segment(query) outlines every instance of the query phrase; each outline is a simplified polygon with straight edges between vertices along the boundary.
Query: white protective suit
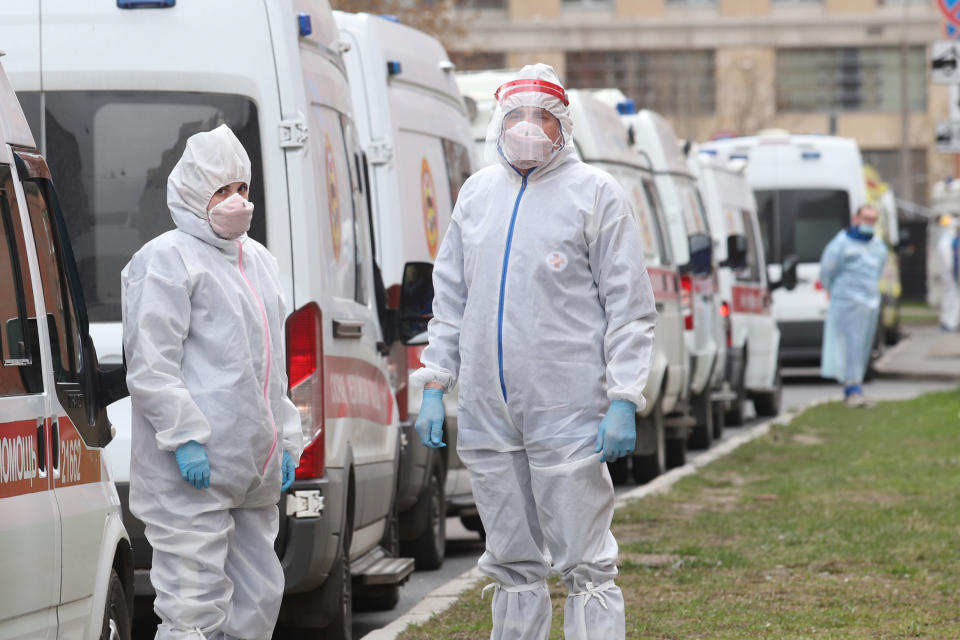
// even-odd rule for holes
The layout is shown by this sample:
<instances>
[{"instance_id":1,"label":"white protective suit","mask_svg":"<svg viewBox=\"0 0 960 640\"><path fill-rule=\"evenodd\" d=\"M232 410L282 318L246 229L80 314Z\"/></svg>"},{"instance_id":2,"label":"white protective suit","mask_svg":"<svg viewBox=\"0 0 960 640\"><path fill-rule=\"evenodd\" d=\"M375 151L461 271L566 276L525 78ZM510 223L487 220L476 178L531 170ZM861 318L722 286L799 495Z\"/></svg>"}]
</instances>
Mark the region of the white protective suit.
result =
<instances>
[{"instance_id":1,"label":"white protective suit","mask_svg":"<svg viewBox=\"0 0 960 640\"><path fill-rule=\"evenodd\" d=\"M650 368L656 312L651 286L642 257L640 237L626 197L613 177L578 160L573 153L572 127L567 108L561 99L534 86L503 94L491 131L499 138L502 116L518 106L540 106L554 114L562 124L563 147L549 160L523 177L500 153L501 162L476 172L463 186L435 264L433 319L429 326L429 344L421 358L425 366L414 374L417 383L440 382L449 391L459 379L458 452L470 471L474 496L488 538L479 568L494 580L492 640L547 639L552 609L545 579L551 571L560 574L569 590L564 623L566 639L619 640L625 637L623 595L614 583L618 547L610 531L615 496L606 466L594 451L599 423L611 400L624 399L645 407L642 393ZM524 67L518 75L560 85L551 67L542 64Z\"/></svg>"},{"instance_id":2,"label":"white protective suit","mask_svg":"<svg viewBox=\"0 0 960 640\"><path fill-rule=\"evenodd\" d=\"M189 137L183 156L168 178L168 205L177 228L152 240L134 255L122 274L124 344L132 406L131 512L145 523L146 536L153 548L151 580L156 591L155 610L161 619L157 639L195 637L197 629L208 638L269 639L278 615L284 584L284 574L273 547L278 530L282 451L288 450L296 463L303 448L299 413L288 398L283 331L286 311L281 295L277 262L267 249L244 234L238 240L225 240L215 235L206 218L206 207L217 188L235 181L250 182L250 161L240 142L226 126ZM204 444L211 466L210 488L198 490L182 479L173 453L177 447L191 440Z\"/></svg>"},{"instance_id":3,"label":"white protective suit","mask_svg":"<svg viewBox=\"0 0 960 640\"><path fill-rule=\"evenodd\" d=\"M953 223L948 231L943 233L936 245L941 286L940 321L941 328L950 331L957 331L960 320L960 282L958 282L958 271L960 271L960 259L956 223Z\"/></svg>"}]
</instances>

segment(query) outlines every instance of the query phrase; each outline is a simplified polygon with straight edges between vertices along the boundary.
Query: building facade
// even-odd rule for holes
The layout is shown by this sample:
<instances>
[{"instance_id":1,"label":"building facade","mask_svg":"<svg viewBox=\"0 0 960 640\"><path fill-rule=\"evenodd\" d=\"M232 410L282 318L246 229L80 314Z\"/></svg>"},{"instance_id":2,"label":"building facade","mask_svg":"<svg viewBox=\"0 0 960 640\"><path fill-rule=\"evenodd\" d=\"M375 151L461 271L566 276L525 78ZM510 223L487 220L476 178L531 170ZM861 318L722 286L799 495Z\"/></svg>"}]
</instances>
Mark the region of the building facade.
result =
<instances>
[{"instance_id":1,"label":"building facade","mask_svg":"<svg viewBox=\"0 0 960 640\"><path fill-rule=\"evenodd\" d=\"M929 84L929 43L944 38L944 26L935 0L458 0L458 14L468 35L451 46L451 56L460 70L512 67L539 61L553 65L569 87L585 88L618 87L641 108L653 108L671 119L680 136L700 140L776 128L802 133L832 133L857 139L866 157L903 198L926 203L933 182L954 172L954 157L935 152L934 124L948 118L948 87ZM900 149L906 147L911 151L902 160Z\"/></svg>"}]
</instances>

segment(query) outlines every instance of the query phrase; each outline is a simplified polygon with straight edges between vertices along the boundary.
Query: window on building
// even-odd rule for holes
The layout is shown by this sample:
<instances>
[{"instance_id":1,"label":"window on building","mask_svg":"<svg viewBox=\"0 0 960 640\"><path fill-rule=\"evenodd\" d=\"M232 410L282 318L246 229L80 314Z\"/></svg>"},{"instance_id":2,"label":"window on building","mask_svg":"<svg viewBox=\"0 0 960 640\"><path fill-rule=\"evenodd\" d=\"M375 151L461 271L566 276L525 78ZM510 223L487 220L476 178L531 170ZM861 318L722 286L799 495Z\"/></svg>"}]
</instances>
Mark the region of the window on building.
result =
<instances>
[{"instance_id":1,"label":"window on building","mask_svg":"<svg viewBox=\"0 0 960 640\"><path fill-rule=\"evenodd\" d=\"M449 51L449 57L455 66L457 71L480 71L492 69L504 69L507 65L505 52L489 52L483 51L463 52Z\"/></svg>"},{"instance_id":2,"label":"window on building","mask_svg":"<svg viewBox=\"0 0 960 640\"><path fill-rule=\"evenodd\" d=\"M900 110L901 89L900 51L898 47L878 47L852 48L782 49L777 51L776 61L777 111L811 112L852 111L892 112ZM910 111L925 111L927 100L926 52L924 47L909 47L907 54L906 78Z\"/></svg>"},{"instance_id":3,"label":"window on building","mask_svg":"<svg viewBox=\"0 0 960 640\"><path fill-rule=\"evenodd\" d=\"M455 0L455 6L459 9L497 9L502 10L506 9L506 0Z\"/></svg>"},{"instance_id":4,"label":"window on building","mask_svg":"<svg viewBox=\"0 0 960 640\"><path fill-rule=\"evenodd\" d=\"M613 0L563 0L563 6L573 8L609 8L613 6Z\"/></svg>"},{"instance_id":5,"label":"window on building","mask_svg":"<svg viewBox=\"0 0 960 640\"><path fill-rule=\"evenodd\" d=\"M569 51L566 55L567 85L580 88L596 88L617 87L636 103L638 108L649 108L669 116L705 115L714 113L716 104L715 65L715 52L711 50L665 51L637 51L595 50L591 51Z\"/></svg>"},{"instance_id":6,"label":"window on building","mask_svg":"<svg viewBox=\"0 0 960 640\"><path fill-rule=\"evenodd\" d=\"M880 176L886 182L898 193L898 197L903 196L899 192L902 188L900 178L900 153L898 149L886 149L882 150L861 150L863 162L872 166ZM910 166L912 178L912 201L922 204L926 204L928 187L927 162L927 153L925 149L915 148L910 150Z\"/></svg>"}]
</instances>

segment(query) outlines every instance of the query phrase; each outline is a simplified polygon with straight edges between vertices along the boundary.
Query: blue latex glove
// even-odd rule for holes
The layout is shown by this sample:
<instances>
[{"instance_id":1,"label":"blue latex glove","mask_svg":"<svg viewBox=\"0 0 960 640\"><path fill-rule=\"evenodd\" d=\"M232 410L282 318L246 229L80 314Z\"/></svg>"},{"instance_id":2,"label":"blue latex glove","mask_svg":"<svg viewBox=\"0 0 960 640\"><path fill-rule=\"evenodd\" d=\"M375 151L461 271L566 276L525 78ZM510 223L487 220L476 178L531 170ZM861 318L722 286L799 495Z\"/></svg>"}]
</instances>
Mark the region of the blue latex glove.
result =
<instances>
[{"instance_id":1,"label":"blue latex glove","mask_svg":"<svg viewBox=\"0 0 960 640\"><path fill-rule=\"evenodd\" d=\"M182 478L197 489L206 489L210 487L210 466L204 445L192 440L179 446L175 451L175 456Z\"/></svg>"},{"instance_id":2,"label":"blue latex glove","mask_svg":"<svg viewBox=\"0 0 960 640\"><path fill-rule=\"evenodd\" d=\"M613 400L599 426L595 453L603 452L602 461L611 462L629 454L633 451L636 445L636 404L626 400Z\"/></svg>"},{"instance_id":3,"label":"blue latex glove","mask_svg":"<svg viewBox=\"0 0 960 640\"><path fill-rule=\"evenodd\" d=\"M284 492L291 486L295 478L295 471L296 467L291 456L288 451L284 450L282 458L282 480L281 491Z\"/></svg>"},{"instance_id":4,"label":"blue latex glove","mask_svg":"<svg viewBox=\"0 0 960 640\"><path fill-rule=\"evenodd\" d=\"M445 414L442 398L444 390L439 388L424 388L420 410L415 425L415 429L424 445L431 448L439 448L447 446L442 440L443 436L443 425Z\"/></svg>"}]
</instances>

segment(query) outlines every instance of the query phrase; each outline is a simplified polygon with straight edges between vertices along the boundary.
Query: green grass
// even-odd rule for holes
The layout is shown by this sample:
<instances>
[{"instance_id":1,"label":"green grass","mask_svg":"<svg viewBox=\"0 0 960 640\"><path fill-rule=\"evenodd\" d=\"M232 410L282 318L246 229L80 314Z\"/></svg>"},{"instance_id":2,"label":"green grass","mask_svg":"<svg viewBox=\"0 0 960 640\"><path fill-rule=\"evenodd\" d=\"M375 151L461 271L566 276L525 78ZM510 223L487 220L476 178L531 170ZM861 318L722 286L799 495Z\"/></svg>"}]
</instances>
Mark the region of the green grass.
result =
<instances>
[{"instance_id":1,"label":"green grass","mask_svg":"<svg viewBox=\"0 0 960 640\"><path fill-rule=\"evenodd\" d=\"M621 546L619 583L627 601L627 637L632 639L857 638L960 638L960 393L947 392L863 410L849 410L836 403L816 407L679 483L669 493L637 501L617 513L613 530ZM464 594L455 605L423 626L406 630L400 640L482 638L489 637L489 599L481 602L478 588ZM551 582L555 616L551 638L562 638L563 587L555 580Z\"/></svg>"}]
</instances>

